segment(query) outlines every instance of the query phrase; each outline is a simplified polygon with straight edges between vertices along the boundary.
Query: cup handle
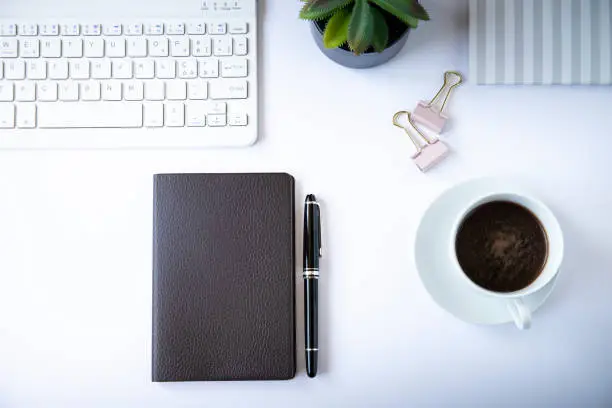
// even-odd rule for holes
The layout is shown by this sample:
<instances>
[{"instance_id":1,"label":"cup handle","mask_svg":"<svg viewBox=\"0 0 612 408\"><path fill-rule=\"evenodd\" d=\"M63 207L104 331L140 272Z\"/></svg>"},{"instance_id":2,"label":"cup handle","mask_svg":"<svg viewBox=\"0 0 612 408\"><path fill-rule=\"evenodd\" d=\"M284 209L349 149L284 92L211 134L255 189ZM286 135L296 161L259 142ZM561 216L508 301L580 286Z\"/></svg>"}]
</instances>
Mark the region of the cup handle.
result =
<instances>
[{"instance_id":1,"label":"cup handle","mask_svg":"<svg viewBox=\"0 0 612 408\"><path fill-rule=\"evenodd\" d=\"M524 304L523 300L519 298L520 299L512 299L507 302L507 307L517 327L521 330L525 330L531 328L531 312L528 307Z\"/></svg>"}]
</instances>

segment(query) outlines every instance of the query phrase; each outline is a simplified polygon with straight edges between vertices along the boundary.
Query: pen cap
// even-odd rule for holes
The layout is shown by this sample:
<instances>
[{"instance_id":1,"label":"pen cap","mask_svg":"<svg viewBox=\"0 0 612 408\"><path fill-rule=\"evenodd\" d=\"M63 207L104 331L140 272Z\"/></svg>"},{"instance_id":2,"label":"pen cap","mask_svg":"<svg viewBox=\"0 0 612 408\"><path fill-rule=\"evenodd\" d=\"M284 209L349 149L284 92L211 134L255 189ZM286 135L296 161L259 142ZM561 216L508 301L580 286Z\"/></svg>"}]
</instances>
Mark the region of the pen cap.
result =
<instances>
[{"instance_id":1,"label":"pen cap","mask_svg":"<svg viewBox=\"0 0 612 408\"><path fill-rule=\"evenodd\" d=\"M314 268L318 269L321 245L320 210L319 205L314 194L310 194L306 196L304 211L304 233L303 246L304 268Z\"/></svg>"}]
</instances>

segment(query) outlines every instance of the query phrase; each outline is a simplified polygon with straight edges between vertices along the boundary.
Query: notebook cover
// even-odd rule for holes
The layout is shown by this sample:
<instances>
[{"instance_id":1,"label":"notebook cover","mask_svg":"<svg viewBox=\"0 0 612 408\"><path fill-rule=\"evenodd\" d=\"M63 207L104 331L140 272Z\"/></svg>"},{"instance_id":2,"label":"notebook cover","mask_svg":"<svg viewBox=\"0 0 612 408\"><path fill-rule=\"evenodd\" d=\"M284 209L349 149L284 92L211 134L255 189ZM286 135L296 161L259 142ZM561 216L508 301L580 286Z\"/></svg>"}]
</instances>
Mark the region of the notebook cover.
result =
<instances>
[{"instance_id":1,"label":"notebook cover","mask_svg":"<svg viewBox=\"0 0 612 408\"><path fill-rule=\"evenodd\" d=\"M470 0L470 74L472 82L487 85L491 84L548 85L554 84L567 85L612 85L612 0Z\"/></svg>"},{"instance_id":2,"label":"notebook cover","mask_svg":"<svg viewBox=\"0 0 612 408\"><path fill-rule=\"evenodd\" d=\"M159 174L154 176L153 297L152 381L255 380L289 379L295 376L295 259L294 180L289 174Z\"/></svg>"}]
</instances>

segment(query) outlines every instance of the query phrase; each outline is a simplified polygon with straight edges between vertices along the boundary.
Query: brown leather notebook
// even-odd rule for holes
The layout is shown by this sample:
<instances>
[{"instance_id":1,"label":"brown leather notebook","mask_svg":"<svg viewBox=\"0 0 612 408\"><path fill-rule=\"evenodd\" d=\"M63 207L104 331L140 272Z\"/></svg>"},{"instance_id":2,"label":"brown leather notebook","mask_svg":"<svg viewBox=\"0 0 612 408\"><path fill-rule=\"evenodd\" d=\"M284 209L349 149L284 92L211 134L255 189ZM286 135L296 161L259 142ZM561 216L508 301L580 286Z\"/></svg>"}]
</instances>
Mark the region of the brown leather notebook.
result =
<instances>
[{"instance_id":1,"label":"brown leather notebook","mask_svg":"<svg viewBox=\"0 0 612 408\"><path fill-rule=\"evenodd\" d=\"M159 174L154 176L153 295L152 381L255 380L289 379L295 376L295 261L294 180L289 174Z\"/></svg>"}]
</instances>

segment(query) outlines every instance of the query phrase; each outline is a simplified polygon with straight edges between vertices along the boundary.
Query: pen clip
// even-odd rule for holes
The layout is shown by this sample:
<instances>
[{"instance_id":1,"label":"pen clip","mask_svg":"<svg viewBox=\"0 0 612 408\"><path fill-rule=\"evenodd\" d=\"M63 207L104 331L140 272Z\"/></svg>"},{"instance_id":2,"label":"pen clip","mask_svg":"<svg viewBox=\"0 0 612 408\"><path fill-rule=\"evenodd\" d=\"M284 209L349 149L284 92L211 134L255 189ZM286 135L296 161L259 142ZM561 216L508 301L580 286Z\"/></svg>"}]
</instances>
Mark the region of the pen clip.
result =
<instances>
[{"instance_id":1,"label":"pen clip","mask_svg":"<svg viewBox=\"0 0 612 408\"><path fill-rule=\"evenodd\" d=\"M321 239L322 235L321 228L322 224L321 219L321 210L320 205L317 205L317 210L318 208L319 215L318 219L319 219L318 238L318 242L319 246L318 251L319 258L323 257L322 256L322 241Z\"/></svg>"}]
</instances>

